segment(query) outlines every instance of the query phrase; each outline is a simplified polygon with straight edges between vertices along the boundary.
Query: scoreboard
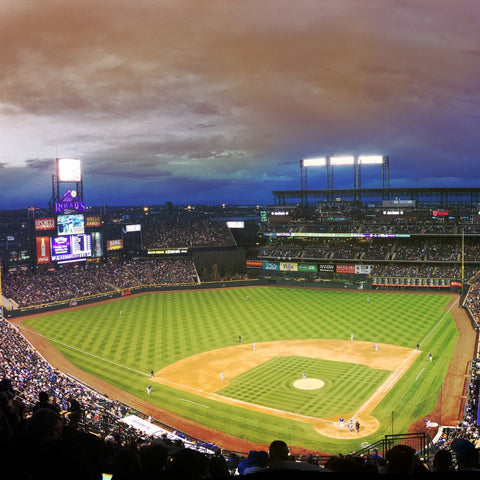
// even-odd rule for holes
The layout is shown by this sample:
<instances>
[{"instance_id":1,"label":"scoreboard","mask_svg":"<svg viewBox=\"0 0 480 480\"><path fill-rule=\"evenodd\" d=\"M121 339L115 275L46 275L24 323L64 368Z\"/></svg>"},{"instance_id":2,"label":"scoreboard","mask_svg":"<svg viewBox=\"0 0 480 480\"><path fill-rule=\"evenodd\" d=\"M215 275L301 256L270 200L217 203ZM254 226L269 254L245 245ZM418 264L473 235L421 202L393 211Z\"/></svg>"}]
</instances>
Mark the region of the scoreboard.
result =
<instances>
[{"instance_id":1,"label":"scoreboard","mask_svg":"<svg viewBox=\"0 0 480 480\"><path fill-rule=\"evenodd\" d=\"M83 259L92 256L92 242L91 235L87 234L79 234L75 235L58 236L51 238L51 261L64 262Z\"/></svg>"}]
</instances>

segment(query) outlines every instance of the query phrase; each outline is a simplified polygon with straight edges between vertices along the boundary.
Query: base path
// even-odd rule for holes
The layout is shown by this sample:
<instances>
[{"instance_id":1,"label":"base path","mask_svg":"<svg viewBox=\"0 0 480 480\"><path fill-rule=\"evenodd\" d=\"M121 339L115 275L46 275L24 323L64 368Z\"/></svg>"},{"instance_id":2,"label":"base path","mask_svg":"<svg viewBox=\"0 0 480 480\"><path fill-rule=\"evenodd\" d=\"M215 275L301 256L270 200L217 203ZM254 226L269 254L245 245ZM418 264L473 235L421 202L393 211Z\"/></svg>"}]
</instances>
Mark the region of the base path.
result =
<instances>
[{"instance_id":1,"label":"base path","mask_svg":"<svg viewBox=\"0 0 480 480\"><path fill-rule=\"evenodd\" d=\"M358 432L350 432L348 428L339 428L338 418L319 418L283 411L222 396L214 393L227 385L229 380L250 370L274 358L285 356L299 356L341 362L366 365L372 368L392 371L392 373L368 401L356 412L350 412L345 416L347 420L353 417L360 422L362 437L371 434L379 427L376 419L370 416L371 412L413 363L421 352L407 348L379 343L377 352L372 342L317 339L298 340L257 343L254 350L252 344L244 344L211 351L188 357L166 367L155 374L155 381L203 397L272 415L312 424L319 433L338 438L358 438Z\"/></svg>"}]
</instances>

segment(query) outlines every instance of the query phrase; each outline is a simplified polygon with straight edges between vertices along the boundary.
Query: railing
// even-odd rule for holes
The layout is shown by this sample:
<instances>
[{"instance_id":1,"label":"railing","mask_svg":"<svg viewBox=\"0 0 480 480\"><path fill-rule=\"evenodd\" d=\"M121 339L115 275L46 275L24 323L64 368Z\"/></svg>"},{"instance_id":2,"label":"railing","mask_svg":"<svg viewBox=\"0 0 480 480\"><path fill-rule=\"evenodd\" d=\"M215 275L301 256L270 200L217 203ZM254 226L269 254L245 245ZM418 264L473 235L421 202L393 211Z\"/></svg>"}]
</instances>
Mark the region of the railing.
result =
<instances>
[{"instance_id":1,"label":"railing","mask_svg":"<svg viewBox=\"0 0 480 480\"><path fill-rule=\"evenodd\" d=\"M362 450L355 452L354 456L364 456L369 457L376 450L380 456L384 458L388 450L394 446L400 444L411 446L421 457L427 458L433 456L437 449L428 434L420 432L422 433L411 433L390 435L386 435L383 439L379 440L373 444L366 445Z\"/></svg>"}]
</instances>

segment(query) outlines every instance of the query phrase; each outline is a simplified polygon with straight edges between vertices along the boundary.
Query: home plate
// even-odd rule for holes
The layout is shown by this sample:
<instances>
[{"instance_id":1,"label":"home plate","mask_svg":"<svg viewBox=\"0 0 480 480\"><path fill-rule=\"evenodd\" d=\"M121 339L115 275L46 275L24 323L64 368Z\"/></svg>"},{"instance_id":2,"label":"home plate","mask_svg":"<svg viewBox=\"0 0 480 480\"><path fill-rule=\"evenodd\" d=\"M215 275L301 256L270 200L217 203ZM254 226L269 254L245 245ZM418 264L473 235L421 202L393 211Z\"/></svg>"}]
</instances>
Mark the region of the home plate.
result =
<instances>
[{"instance_id":1,"label":"home plate","mask_svg":"<svg viewBox=\"0 0 480 480\"><path fill-rule=\"evenodd\" d=\"M324 386L324 382L322 380L313 378L305 378L297 380L293 383L294 387L299 389L308 390L312 390L321 388Z\"/></svg>"}]
</instances>

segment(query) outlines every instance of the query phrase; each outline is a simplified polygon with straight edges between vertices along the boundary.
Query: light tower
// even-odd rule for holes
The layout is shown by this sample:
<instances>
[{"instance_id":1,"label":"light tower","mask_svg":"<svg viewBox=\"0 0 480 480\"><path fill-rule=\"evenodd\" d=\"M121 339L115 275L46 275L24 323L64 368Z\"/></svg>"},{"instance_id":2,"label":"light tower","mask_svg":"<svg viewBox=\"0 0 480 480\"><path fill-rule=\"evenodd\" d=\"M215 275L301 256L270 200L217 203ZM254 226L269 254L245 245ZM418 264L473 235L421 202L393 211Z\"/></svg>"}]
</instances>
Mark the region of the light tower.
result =
<instances>
[{"instance_id":1,"label":"light tower","mask_svg":"<svg viewBox=\"0 0 480 480\"><path fill-rule=\"evenodd\" d=\"M301 205L308 205L308 168L315 167L313 168L325 167L326 171L326 182L327 198L331 200L334 195L334 167L353 166L353 183L354 189L361 189L361 172L362 166L371 165L382 165L382 190L389 189L389 157L380 155L332 155L300 160L301 192Z\"/></svg>"},{"instance_id":2,"label":"light tower","mask_svg":"<svg viewBox=\"0 0 480 480\"><path fill-rule=\"evenodd\" d=\"M75 184L75 188L71 191L75 192L75 196L79 201L83 202L83 177L81 171L81 164L80 159L66 158L56 158L56 172L52 176L52 197L50 203L50 207L53 211L55 204L60 202L60 183L66 183Z\"/></svg>"}]
</instances>

